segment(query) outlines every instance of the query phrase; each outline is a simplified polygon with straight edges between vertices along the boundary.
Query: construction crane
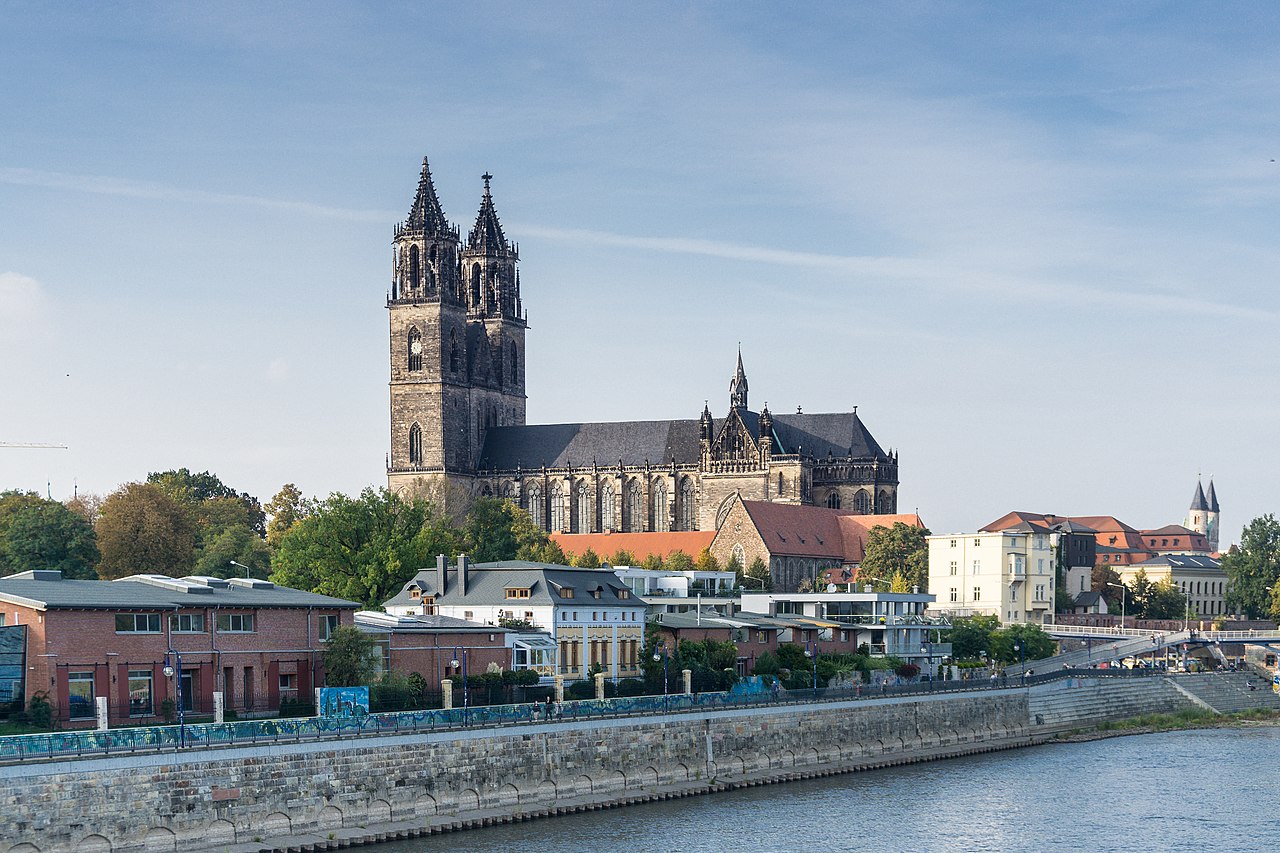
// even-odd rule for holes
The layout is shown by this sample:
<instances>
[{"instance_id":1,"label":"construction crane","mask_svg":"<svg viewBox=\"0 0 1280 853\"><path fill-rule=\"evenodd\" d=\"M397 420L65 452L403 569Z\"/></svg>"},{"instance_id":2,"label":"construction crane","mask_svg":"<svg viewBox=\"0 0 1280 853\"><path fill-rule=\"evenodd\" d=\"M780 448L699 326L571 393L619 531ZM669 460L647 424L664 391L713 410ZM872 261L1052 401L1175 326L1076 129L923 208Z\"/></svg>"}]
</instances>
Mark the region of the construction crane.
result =
<instances>
[{"instance_id":1,"label":"construction crane","mask_svg":"<svg viewBox=\"0 0 1280 853\"><path fill-rule=\"evenodd\" d=\"M29 449L68 449L67 445L62 444L44 443L16 442L10 442L0 441L0 448L6 447L10 448Z\"/></svg>"}]
</instances>

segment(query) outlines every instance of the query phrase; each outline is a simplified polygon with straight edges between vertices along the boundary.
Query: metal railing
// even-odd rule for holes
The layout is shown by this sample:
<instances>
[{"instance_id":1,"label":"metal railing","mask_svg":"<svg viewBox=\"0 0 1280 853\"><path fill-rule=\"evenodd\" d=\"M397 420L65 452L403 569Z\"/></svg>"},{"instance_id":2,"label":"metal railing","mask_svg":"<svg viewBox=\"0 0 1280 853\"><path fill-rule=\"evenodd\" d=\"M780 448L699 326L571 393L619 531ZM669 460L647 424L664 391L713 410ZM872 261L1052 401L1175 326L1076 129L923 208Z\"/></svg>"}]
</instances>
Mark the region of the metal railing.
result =
<instances>
[{"instance_id":1,"label":"metal railing","mask_svg":"<svg viewBox=\"0 0 1280 853\"><path fill-rule=\"evenodd\" d=\"M39 760L99 757L108 754L164 751L199 748L249 746L268 743L332 740L474 728L494 728L569 721L674 714L751 707L784 706L1026 687L1072 676L1115 678L1146 677L1165 674L1159 671L1127 670L1060 669L1028 676L946 681L934 679L902 684L858 685L848 688L820 688L816 690L781 690L756 694L716 692L592 700L572 700L553 706L549 717L544 703L533 703L372 714L355 718L314 717L141 727L96 731L82 730L0 737L0 765Z\"/></svg>"}]
</instances>

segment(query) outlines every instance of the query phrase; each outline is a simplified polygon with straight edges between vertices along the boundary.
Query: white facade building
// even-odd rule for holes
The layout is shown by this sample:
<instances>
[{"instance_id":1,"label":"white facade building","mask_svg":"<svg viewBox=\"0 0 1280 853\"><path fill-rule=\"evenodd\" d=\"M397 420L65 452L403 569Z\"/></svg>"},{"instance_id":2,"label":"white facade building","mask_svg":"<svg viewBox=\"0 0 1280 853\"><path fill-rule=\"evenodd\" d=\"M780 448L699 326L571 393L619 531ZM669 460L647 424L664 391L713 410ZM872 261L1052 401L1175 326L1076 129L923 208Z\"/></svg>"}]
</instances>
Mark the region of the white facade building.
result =
<instances>
[{"instance_id":1,"label":"white facade building","mask_svg":"<svg viewBox=\"0 0 1280 853\"><path fill-rule=\"evenodd\" d=\"M927 536L929 547L929 588L937 598L936 609L951 616L994 615L1003 623L1045 623L1054 612L1057 535L1047 531L1001 531Z\"/></svg>"}]
</instances>

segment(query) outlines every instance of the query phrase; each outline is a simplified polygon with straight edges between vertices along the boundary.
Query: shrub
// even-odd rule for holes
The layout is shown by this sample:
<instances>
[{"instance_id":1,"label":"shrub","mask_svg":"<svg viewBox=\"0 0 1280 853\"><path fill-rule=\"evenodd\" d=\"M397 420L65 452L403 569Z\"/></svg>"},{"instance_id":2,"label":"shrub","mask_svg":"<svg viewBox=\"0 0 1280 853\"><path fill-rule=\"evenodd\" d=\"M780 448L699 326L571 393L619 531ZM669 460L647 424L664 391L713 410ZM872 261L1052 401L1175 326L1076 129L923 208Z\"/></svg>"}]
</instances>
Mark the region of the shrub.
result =
<instances>
[{"instance_id":1,"label":"shrub","mask_svg":"<svg viewBox=\"0 0 1280 853\"><path fill-rule=\"evenodd\" d=\"M753 670L753 674L758 675L777 675L780 671L780 664L777 657L771 652L765 651L757 658Z\"/></svg>"},{"instance_id":2,"label":"shrub","mask_svg":"<svg viewBox=\"0 0 1280 853\"><path fill-rule=\"evenodd\" d=\"M566 693L571 697L575 699L591 699L595 697L595 687L593 682L585 680L577 680L569 684L566 689Z\"/></svg>"},{"instance_id":3,"label":"shrub","mask_svg":"<svg viewBox=\"0 0 1280 853\"><path fill-rule=\"evenodd\" d=\"M635 678L627 678L620 681L618 685L618 695L628 697L646 695L647 692L645 683L643 679Z\"/></svg>"},{"instance_id":4,"label":"shrub","mask_svg":"<svg viewBox=\"0 0 1280 853\"><path fill-rule=\"evenodd\" d=\"M26 716L28 724L44 729L52 729L53 723L53 710L47 693L42 690L33 694L26 707Z\"/></svg>"},{"instance_id":5,"label":"shrub","mask_svg":"<svg viewBox=\"0 0 1280 853\"><path fill-rule=\"evenodd\" d=\"M920 667L913 663L903 663L894 670L895 674L904 678L912 678L918 676L920 672Z\"/></svg>"}]
</instances>

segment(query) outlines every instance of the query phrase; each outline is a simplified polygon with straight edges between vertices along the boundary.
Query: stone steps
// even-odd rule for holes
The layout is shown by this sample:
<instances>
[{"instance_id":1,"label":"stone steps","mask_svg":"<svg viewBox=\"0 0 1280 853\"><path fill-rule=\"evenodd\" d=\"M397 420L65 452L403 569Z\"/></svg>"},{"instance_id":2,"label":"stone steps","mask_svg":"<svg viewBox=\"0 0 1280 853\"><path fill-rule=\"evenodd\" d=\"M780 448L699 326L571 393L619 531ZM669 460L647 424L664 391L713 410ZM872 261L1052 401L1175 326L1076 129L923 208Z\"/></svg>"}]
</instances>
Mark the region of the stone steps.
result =
<instances>
[{"instance_id":1,"label":"stone steps","mask_svg":"<svg viewBox=\"0 0 1280 853\"><path fill-rule=\"evenodd\" d=\"M1251 673L1218 672L1213 673L1181 675L1176 677L1177 684L1220 713L1232 713L1255 708L1280 710L1280 696L1273 691L1270 684L1263 678ZM1249 683L1253 684L1255 689L1249 690Z\"/></svg>"}]
</instances>

